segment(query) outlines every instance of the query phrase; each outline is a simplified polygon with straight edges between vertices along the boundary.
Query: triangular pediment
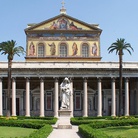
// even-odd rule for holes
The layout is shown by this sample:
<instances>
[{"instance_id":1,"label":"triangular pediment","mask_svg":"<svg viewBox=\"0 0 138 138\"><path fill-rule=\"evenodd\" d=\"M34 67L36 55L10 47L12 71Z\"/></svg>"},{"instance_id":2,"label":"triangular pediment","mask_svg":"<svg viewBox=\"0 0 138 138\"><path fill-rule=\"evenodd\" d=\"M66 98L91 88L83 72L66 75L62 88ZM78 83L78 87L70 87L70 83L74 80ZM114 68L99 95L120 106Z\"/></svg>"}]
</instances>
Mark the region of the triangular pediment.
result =
<instances>
[{"instance_id":1,"label":"triangular pediment","mask_svg":"<svg viewBox=\"0 0 138 138\"><path fill-rule=\"evenodd\" d=\"M61 14L57 16L50 19L44 21L37 24L30 24L27 29L24 30L26 31L30 31L45 30L83 30L96 31L100 31L102 30L98 28L98 25L90 24L88 24L84 22L72 17L65 14Z\"/></svg>"}]
</instances>

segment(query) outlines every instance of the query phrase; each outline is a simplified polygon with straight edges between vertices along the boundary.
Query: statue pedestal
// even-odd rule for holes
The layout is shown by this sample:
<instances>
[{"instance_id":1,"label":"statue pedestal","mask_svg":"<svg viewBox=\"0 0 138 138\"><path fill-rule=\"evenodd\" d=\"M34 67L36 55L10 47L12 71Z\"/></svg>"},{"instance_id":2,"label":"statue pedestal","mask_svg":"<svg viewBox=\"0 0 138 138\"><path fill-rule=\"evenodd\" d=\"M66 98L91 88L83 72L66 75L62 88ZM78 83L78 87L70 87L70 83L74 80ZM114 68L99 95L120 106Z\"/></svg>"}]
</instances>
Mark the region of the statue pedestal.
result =
<instances>
[{"instance_id":1,"label":"statue pedestal","mask_svg":"<svg viewBox=\"0 0 138 138\"><path fill-rule=\"evenodd\" d=\"M72 129L72 125L70 123L71 111L67 109L63 109L59 110L59 118L57 128L60 129Z\"/></svg>"},{"instance_id":2,"label":"statue pedestal","mask_svg":"<svg viewBox=\"0 0 138 138\"><path fill-rule=\"evenodd\" d=\"M71 117L71 110L67 109L61 109L57 112L59 112L59 117Z\"/></svg>"}]
</instances>

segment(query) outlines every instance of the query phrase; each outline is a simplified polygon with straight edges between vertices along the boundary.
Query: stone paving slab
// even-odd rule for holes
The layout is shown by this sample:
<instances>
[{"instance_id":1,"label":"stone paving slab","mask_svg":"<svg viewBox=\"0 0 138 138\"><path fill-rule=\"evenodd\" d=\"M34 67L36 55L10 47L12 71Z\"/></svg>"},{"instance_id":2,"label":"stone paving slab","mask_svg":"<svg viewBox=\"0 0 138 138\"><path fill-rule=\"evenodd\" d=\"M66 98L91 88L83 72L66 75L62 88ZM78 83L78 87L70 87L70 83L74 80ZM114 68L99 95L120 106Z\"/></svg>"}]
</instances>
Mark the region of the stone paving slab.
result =
<instances>
[{"instance_id":1,"label":"stone paving slab","mask_svg":"<svg viewBox=\"0 0 138 138\"><path fill-rule=\"evenodd\" d=\"M52 132L48 137L49 138L82 138L78 133L78 126L72 126L72 129L60 129L54 128Z\"/></svg>"}]
</instances>

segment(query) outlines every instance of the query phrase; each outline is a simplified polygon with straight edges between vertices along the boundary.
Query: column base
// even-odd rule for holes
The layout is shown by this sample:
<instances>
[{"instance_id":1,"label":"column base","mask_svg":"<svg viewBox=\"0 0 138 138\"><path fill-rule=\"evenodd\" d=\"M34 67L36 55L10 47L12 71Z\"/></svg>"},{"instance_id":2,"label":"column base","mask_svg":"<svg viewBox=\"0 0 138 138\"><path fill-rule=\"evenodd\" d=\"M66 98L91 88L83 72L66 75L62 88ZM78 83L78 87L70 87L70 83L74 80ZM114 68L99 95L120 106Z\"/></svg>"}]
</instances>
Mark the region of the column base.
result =
<instances>
[{"instance_id":1,"label":"column base","mask_svg":"<svg viewBox=\"0 0 138 138\"><path fill-rule=\"evenodd\" d=\"M83 117L89 117L87 115L83 115Z\"/></svg>"},{"instance_id":2,"label":"column base","mask_svg":"<svg viewBox=\"0 0 138 138\"><path fill-rule=\"evenodd\" d=\"M44 115L40 115L40 117L46 117Z\"/></svg>"},{"instance_id":3,"label":"column base","mask_svg":"<svg viewBox=\"0 0 138 138\"><path fill-rule=\"evenodd\" d=\"M25 115L25 117L30 117L30 115Z\"/></svg>"},{"instance_id":4,"label":"column base","mask_svg":"<svg viewBox=\"0 0 138 138\"><path fill-rule=\"evenodd\" d=\"M102 115L97 115L97 117L102 117Z\"/></svg>"},{"instance_id":5,"label":"column base","mask_svg":"<svg viewBox=\"0 0 138 138\"><path fill-rule=\"evenodd\" d=\"M116 117L116 115L111 115L111 117Z\"/></svg>"},{"instance_id":6,"label":"column base","mask_svg":"<svg viewBox=\"0 0 138 138\"><path fill-rule=\"evenodd\" d=\"M12 117L16 117L18 115L13 115L15 114L11 115Z\"/></svg>"}]
</instances>

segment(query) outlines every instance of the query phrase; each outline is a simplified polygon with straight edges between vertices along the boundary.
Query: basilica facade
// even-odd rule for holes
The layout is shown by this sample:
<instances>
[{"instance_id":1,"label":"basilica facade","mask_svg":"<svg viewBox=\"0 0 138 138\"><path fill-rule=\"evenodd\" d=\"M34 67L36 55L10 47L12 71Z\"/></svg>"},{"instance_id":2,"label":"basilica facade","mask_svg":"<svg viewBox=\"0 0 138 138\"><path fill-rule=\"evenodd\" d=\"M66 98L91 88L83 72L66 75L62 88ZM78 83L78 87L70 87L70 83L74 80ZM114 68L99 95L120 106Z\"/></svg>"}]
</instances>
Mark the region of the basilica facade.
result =
<instances>
[{"instance_id":1,"label":"basilica facade","mask_svg":"<svg viewBox=\"0 0 138 138\"><path fill-rule=\"evenodd\" d=\"M25 116L53 116L58 117L61 103L60 98L60 85L65 77L68 77L71 83L71 89L72 93L70 97L70 104L71 116L85 116L83 117L92 116L117 116L119 113L119 62L105 62L101 61L101 53L100 36L102 32L98 24L89 24L72 17L66 14L66 10L62 7L59 15L36 24L29 24L25 30L26 38L26 56L24 62L13 62L12 67L12 76L11 103L11 113L13 117L18 115ZM138 115L138 62L123 62L123 115ZM7 107L7 76L8 66L7 62L0 62L0 115L5 115Z\"/></svg>"}]
</instances>

